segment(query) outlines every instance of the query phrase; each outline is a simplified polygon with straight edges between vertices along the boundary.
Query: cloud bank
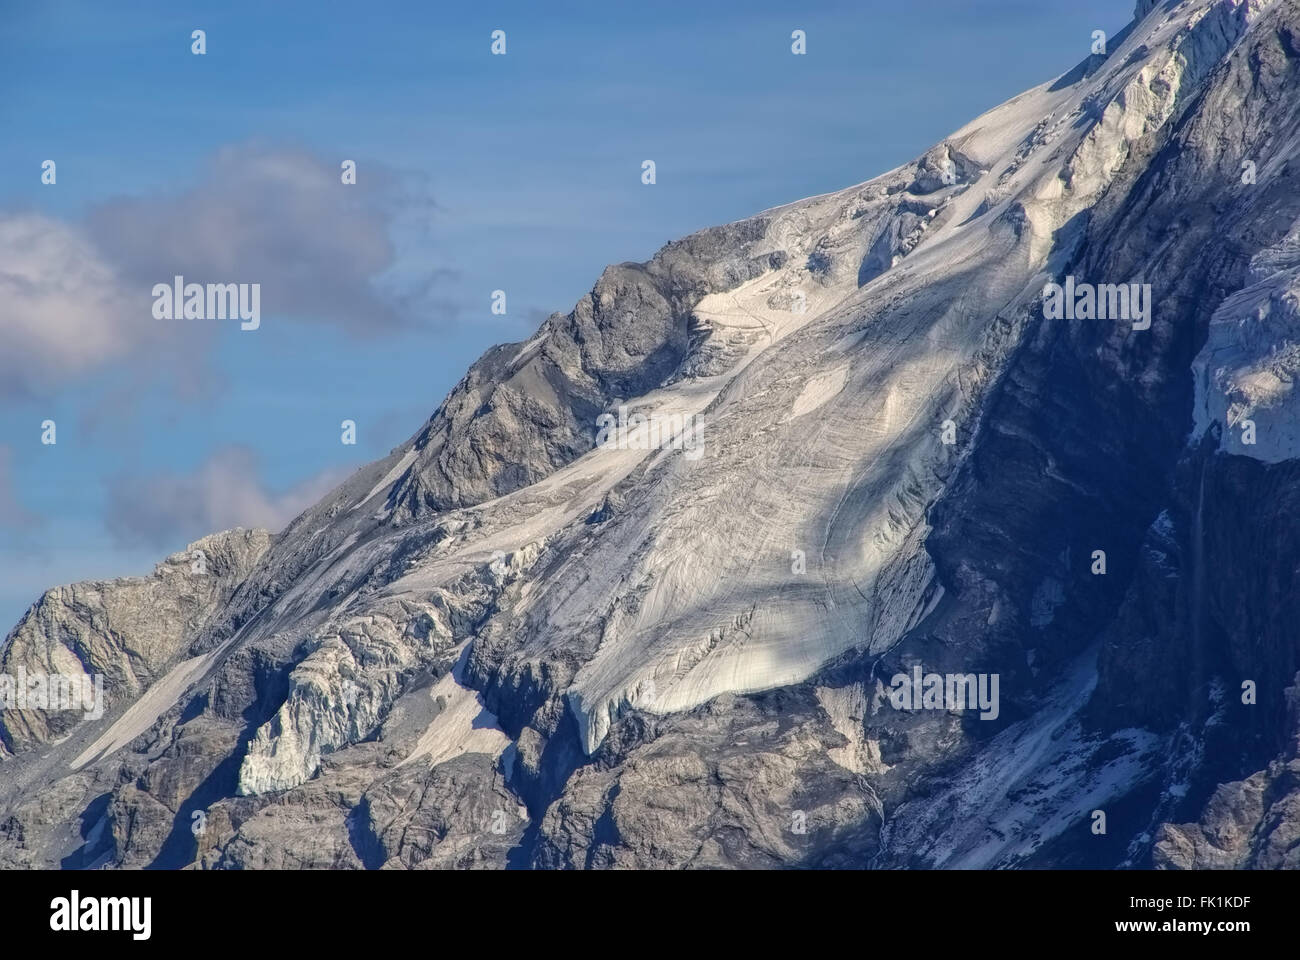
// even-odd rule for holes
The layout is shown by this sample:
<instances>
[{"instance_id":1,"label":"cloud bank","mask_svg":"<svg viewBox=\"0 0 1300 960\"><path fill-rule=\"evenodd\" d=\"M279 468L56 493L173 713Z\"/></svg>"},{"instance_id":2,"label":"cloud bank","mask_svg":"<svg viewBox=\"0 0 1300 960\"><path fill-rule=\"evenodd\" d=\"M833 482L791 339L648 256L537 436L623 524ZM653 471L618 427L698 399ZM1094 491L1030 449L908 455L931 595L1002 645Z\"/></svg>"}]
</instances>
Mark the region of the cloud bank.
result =
<instances>
[{"instance_id":1,"label":"cloud bank","mask_svg":"<svg viewBox=\"0 0 1300 960\"><path fill-rule=\"evenodd\" d=\"M0 332L9 347L0 356L0 395L52 390L117 360L156 365L160 352L180 363L206 351L220 321L159 321L152 317L152 287L181 274L190 283L260 283L263 316L331 324L359 336L394 331L412 323L429 291L427 286L415 292L394 290L384 277L397 262L391 234L400 216L428 211L432 205L379 165L360 165L355 186L342 184L340 163L299 150L245 145L219 150L197 184L183 191L158 197L115 199L91 208L81 223L69 223L34 213L0 213Z\"/></svg>"}]
</instances>

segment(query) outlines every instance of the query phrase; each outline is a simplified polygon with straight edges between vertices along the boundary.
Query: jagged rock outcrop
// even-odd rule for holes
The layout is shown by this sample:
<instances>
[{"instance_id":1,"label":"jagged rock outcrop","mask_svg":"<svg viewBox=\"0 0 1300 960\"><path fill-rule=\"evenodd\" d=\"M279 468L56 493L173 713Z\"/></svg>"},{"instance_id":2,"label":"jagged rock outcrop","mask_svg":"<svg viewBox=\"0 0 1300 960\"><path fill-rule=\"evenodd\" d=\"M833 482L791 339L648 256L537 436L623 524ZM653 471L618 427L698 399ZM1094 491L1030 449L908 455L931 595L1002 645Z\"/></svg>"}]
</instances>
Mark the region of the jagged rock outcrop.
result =
<instances>
[{"instance_id":1,"label":"jagged rock outcrop","mask_svg":"<svg viewBox=\"0 0 1300 960\"><path fill-rule=\"evenodd\" d=\"M1211 795L1199 822L1177 825L1163 823L1153 845L1154 866L1164 869L1300 869L1300 675L1296 684L1286 689L1290 712L1289 742L1283 754L1249 777L1218 786Z\"/></svg>"},{"instance_id":2,"label":"jagged rock outcrop","mask_svg":"<svg viewBox=\"0 0 1300 960\"><path fill-rule=\"evenodd\" d=\"M780 253L755 254L752 247L764 237L766 224L761 218L703 231L667 246L646 264L625 263L607 268L594 287L568 315L553 315L527 343L494 347L471 368L414 441L412 463L390 494L398 517L417 516L480 503L534 483L592 448L597 415L614 399L644 395L674 374L688 355L690 310L706 294L730 290L779 264Z\"/></svg>"},{"instance_id":3,"label":"jagged rock outcrop","mask_svg":"<svg viewBox=\"0 0 1300 960\"><path fill-rule=\"evenodd\" d=\"M12 677L62 675L74 678L101 676L107 702L130 701L140 696L224 605L270 545L269 532L239 529L203 538L159 564L151 576L74 584L49 590L24 616L0 649L0 672ZM0 751L17 752L59 737L82 718L74 712L9 709L0 714Z\"/></svg>"}]
</instances>

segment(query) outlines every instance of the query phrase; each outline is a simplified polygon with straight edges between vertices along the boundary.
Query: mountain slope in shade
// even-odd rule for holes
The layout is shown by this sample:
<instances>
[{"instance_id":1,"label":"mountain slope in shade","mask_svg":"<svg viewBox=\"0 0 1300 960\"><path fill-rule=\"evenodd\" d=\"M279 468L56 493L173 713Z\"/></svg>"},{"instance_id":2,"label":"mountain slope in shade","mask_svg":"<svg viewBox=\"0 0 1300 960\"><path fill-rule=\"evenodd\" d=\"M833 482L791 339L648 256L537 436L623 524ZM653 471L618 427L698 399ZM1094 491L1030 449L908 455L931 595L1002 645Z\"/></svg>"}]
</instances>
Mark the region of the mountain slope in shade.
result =
<instances>
[{"instance_id":1,"label":"mountain slope in shade","mask_svg":"<svg viewBox=\"0 0 1300 960\"><path fill-rule=\"evenodd\" d=\"M1294 401L1295 238L1300 234L1300 1L1140 2L1134 23L1100 55L976 119L912 162L852 188L791 204L669 244L648 263L611 266L569 315L553 315L529 341L489 350L412 440L358 473L274 538L239 531L209 539L225 560L200 585L166 564L150 583L64 587L41 600L5 643L0 667L46 663L106 674L110 711L79 724L5 712L0 727L0 863L11 865L411 867L1283 865L1296 811L1277 795L1295 756L1287 690L1300 667L1290 626L1300 539L1275 519L1299 492ZM998 714L894 708L889 679L919 666L926 672L998 675ZM1043 286L1069 277L1090 284L1150 284L1152 323L1045 316ZM677 444L596 446L599 416L620 411L670 422ZM144 629L111 599L133 590L172 613ZM1255 421L1258 443L1235 443L1242 418ZM1107 834L1092 833L1093 811L1107 811Z\"/></svg>"}]
</instances>

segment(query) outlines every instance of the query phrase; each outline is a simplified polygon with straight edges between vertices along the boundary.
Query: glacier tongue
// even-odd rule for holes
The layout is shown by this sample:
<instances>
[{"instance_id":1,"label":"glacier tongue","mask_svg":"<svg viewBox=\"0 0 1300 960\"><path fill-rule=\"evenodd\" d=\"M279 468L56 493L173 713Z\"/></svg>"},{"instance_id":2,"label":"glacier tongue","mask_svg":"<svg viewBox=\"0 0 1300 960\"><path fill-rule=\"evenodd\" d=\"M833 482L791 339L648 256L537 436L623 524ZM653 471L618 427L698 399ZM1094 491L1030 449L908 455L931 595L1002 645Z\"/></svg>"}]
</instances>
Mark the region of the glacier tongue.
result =
<instances>
[{"instance_id":1,"label":"glacier tongue","mask_svg":"<svg viewBox=\"0 0 1300 960\"><path fill-rule=\"evenodd\" d=\"M849 189L783 206L665 247L667 261L611 268L569 318L556 318L525 345L494 353L458 387L433 422L348 500L340 517L355 533L335 536L338 569L355 572L409 539L417 542L395 577L351 598L342 615L353 619L474 580L479 621L447 626L446 645L491 633L493 646L471 651L470 682L546 669L557 677L587 753L596 750L617 718L632 708L664 714L690 709L724 693L750 692L799 682L848 649L884 652L933 607L939 589L925 545L927 513L974 434L979 401L1028 322L1045 280L1055 275L1068 222L1097 202L1136 149L1173 118L1265 4L1200 2L1172 17L1151 10L1087 76L1032 89L971 122L916 161ZM368 736L423 655L409 646L399 617L379 644L392 654L369 664L328 639L339 624L316 617L298 624L317 638L279 715L256 733L240 783L249 793L289 787L313 775L321 754ZM555 468L613 397L648 416L705 418L703 456L670 449L596 448ZM337 587L341 573L328 573L295 588L271 617L283 629ZM636 354L679 358L658 385L623 396L610 392L635 382ZM340 711L333 699L340 669L373 694L374 711ZM526 547L533 572L503 581L474 574ZM506 463L517 454L533 481L517 485ZM511 453L537 428L532 446Z\"/></svg>"},{"instance_id":2,"label":"glacier tongue","mask_svg":"<svg viewBox=\"0 0 1300 960\"><path fill-rule=\"evenodd\" d=\"M1013 334L988 323L989 316L1024 320L1042 288L1054 233L1105 190L1136 142L1171 119L1204 73L1245 28L1247 20L1232 6L1196 18L1143 23L1086 83L1057 92L1045 85L974 121L912 167L848 191L776 210L768 234L786 244L786 266L722 295L705 297L694 312L714 330L749 321L765 331L709 410L710 452L696 464L676 460L645 472L641 515L620 518L610 539L620 546L595 560L625 571L618 584L593 583L578 608L604 611L598 651L578 672L567 695L587 752L595 751L614 721L629 708L664 713L689 709L724 693L750 692L801 681L850 647L883 652L913 626L933 597L933 568L924 549L926 507L935 499L973 425L968 416ZM887 268L860 285L858 265L879 256L880 240L919 197L910 191L934 188L917 207ZM922 171L959 157L961 176L930 182ZM564 634L581 626L556 609L545 616L551 630ZM961 442L944 446L939 435L948 418L957 426ZM793 302L808 311L796 326L780 312ZM791 572L801 554L807 573Z\"/></svg>"},{"instance_id":3,"label":"glacier tongue","mask_svg":"<svg viewBox=\"0 0 1300 960\"><path fill-rule=\"evenodd\" d=\"M1300 397L1295 386L1300 370L1300 227L1298 223L1281 243L1256 255L1251 264L1253 282L1226 299L1211 319L1207 340L1193 364L1195 394L1193 438L1199 438L1214 424L1219 425L1219 450L1272 463L1300 456Z\"/></svg>"}]
</instances>

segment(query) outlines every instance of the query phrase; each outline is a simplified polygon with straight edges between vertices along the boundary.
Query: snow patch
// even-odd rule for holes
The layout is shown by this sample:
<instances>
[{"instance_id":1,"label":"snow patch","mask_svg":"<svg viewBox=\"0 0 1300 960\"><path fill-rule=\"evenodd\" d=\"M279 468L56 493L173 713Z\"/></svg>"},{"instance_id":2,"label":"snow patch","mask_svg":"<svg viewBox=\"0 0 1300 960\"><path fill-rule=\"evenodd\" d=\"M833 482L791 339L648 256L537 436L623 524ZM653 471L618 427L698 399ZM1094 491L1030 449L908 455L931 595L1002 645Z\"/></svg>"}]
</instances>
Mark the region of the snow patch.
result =
<instances>
[{"instance_id":1,"label":"snow patch","mask_svg":"<svg viewBox=\"0 0 1300 960\"><path fill-rule=\"evenodd\" d=\"M155 683L99 738L70 764L72 770L78 770L93 760L107 756L149 730L216 661L232 641L228 642L206 654L181 662Z\"/></svg>"},{"instance_id":2,"label":"snow patch","mask_svg":"<svg viewBox=\"0 0 1300 960\"><path fill-rule=\"evenodd\" d=\"M895 861L949 869L986 869L1014 866L1049 841L1069 830L1088 831L1090 812L1126 795L1158 769L1158 756L1164 741L1149 731L1129 728L1106 738L1086 733L1079 717L1096 685L1096 649L1078 659L1044 706L1027 719L1006 728L978 752L963 769L962 782L943 786L935 793L902 805L892 818L884 858Z\"/></svg>"},{"instance_id":3,"label":"snow patch","mask_svg":"<svg viewBox=\"0 0 1300 960\"><path fill-rule=\"evenodd\" d=\"M1300 394L1295 389L1300 367L1300 223L1283 242L1256 255L1250 268L1253 281L1223 302L1210 319L1206 342L1193 364L1195 390L1193 442L1198 441L1216 423L1219 427L1219 450L1272 463L1300 457Z\"/></svg>"},{"instance_id":4,"label":"snow patch","mask_svg":"<svg viewBox=\"0 0 1300 960\"><path fill-rule=\"evenodd\" d=\"M496 716L488 711L480 694L476 691L463 685L462 679L465 660L469 650L467 643L456 666L430 688L429 695L442 709L421 736L412 751L398 766L422 760L432 767L466 753L484 754L494 758L501 755L513 743L500 727Z\"/></svg>"}]
</instances>

